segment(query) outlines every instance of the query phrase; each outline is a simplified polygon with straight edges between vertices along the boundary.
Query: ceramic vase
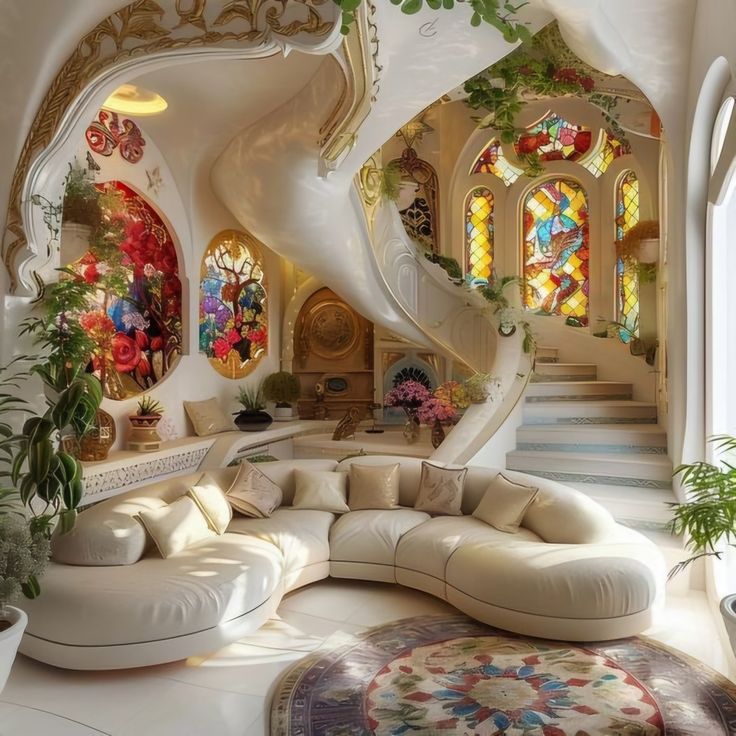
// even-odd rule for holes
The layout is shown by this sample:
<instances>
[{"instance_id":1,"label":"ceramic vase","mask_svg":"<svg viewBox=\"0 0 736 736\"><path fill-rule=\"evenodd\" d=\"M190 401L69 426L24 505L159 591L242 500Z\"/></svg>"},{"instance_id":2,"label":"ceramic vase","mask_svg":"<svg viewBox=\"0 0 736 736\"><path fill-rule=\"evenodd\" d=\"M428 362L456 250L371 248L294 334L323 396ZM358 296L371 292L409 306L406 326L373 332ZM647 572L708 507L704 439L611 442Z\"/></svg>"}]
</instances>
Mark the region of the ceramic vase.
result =
<instances>
[{"instance_id":1,"label":"ceramic vase","mask_svg":"<svg viewBox=\"0 0 736 736\"><path fill-rule=\"evenodd\" d=\"M431 438L432 446L436 449L438 448L445 438L445 432L443 426L439 420L435 420L435 421L432 427Z\"/></svg>"},{"instance_id":2,"label":"ceramic vase","mask_svg":"<svg viewBox=\"0 0 736 736\"><path fill-rule=\"evenodd\" d=\"M11 627L0 632L0 694L6 683L22 637L28 621L26 614L21 610L12 606L6 606L4 614L0 614L0 619L4 618L11 622Z\"/></svg>"},{"instance_id":3,"label":"ceramic vase","mask_svg":"<svg viewBox=\"0 0 736 736\"><path fill-rule=\"evenodd\" d=\"M128 449L141 452L153 452L160 449L161 439L156 428L161 418L161 415L135 415L128 417L132 427L128 442Z\"/></svg>"},{"instance_id":4,"label":"ceramic vase","mask_svg":"<svg viewBox=\"0 0 736 736\"><path fill-rule=\"evenodd\" d=\"M723 598L720 603L720 610L731 645L732 649L736 655L736 594L732 594Z\"/></svg>"},{"instance_id":5,"label":"ceramic vase","mask_svg":"<svg viewBox=\"0 0 736 736\"><path fill-rule=\"evenodd\" d=\"M258 410L242 410L235 415L234 422L240 431L261 431L267 429L273 421L271 415L264 411Z\"/></svg>"}]
</instances>

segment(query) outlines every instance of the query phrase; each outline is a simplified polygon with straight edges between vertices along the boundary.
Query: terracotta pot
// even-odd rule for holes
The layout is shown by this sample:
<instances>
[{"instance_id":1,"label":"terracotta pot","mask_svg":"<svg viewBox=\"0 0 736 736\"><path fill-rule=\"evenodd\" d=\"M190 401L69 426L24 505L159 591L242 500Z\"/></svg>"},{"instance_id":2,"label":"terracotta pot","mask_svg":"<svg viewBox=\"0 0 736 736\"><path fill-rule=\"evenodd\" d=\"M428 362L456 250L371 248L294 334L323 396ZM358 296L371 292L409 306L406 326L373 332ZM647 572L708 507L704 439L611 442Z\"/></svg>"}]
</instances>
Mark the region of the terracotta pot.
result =
<instances>
[{"instance_id":1,"label":"terracotta pot","mask_svg":"<svg viewBox=\"0 0 736 736\"><path fill-rule=\"evenodd\" d=\"M0 621L4 618L11 622L11 627L0 632L0 694L6 683L19 646L20 642L28 621L26 614L22 610L8 605L5 610L5 617L0 613Z\"/></svg>"}]
</instances>

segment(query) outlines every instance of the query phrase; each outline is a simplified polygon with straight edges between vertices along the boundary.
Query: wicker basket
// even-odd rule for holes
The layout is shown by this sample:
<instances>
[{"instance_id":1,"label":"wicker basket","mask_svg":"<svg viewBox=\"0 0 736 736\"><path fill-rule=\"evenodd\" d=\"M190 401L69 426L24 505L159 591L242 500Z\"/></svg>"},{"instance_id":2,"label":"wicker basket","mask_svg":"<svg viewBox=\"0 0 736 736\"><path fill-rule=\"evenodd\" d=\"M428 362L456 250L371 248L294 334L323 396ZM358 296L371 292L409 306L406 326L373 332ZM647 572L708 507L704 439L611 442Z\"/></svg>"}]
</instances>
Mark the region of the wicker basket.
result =
<instances>
[{"instance_id":1,"label":"wicker basket","mask_svg":"<svg viewBox=\"0 0 736 736\"><path fill-rule=\"evenodd\" d=\"M94 427L82 437L79 440L79 459L83 461L100 461L106 459L110 449L116 438L116 430L113 417L108 413L101 409L97 411Z\"/></svg>"}]
</instances>

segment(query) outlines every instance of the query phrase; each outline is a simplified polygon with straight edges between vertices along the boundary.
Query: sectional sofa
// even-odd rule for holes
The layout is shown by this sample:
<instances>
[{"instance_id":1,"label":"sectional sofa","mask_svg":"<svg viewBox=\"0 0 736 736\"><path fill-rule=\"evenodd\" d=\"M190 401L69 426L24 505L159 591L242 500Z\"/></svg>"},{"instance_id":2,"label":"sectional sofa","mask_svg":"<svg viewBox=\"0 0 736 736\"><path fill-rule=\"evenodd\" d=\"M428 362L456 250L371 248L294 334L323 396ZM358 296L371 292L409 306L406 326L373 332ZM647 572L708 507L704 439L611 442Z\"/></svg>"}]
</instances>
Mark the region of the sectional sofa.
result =
<instances>
[{"instance_id":1,"label":"sectional sofa","mask_svg":"<svg viewBox=\"0 0 736 736\"><path fill-rule=\"evenodd\" d=\"M418 458L374 456L343 460L284 460L257 466L283 490L283 504L269 518L253 519L236 515L223 535L203 541L165 560L152 551L131 565L118 558L132 536L144 533L134 514L181 497L201 474L184 476L153 484L107 500L82 513L68 541L93 562L85 566L52 563L44 576L42 597L23 604L30 620L20 650L25 655L56 666L73 669L116 669L156 664L210 652L260 627L274 613L284 593L329 576L396 583L431 593L478 620L524 635L575 641L614 639L633 635L649 627L664 592L664 563L655 545L639 533L617 524L607 511L581 493L554 482L504 470L507 478L540 488L517 533L502 532L470 515L498 470L471 467L466 477L461 516L435 516L413 509L422 465ZM399 509L352 511L339 516L324 511L293 509L294 468L346 472L351 463L371 464L401 463ZM237 468L224 468L210 473L226 488Z\"/></svg>"}]
</instances>

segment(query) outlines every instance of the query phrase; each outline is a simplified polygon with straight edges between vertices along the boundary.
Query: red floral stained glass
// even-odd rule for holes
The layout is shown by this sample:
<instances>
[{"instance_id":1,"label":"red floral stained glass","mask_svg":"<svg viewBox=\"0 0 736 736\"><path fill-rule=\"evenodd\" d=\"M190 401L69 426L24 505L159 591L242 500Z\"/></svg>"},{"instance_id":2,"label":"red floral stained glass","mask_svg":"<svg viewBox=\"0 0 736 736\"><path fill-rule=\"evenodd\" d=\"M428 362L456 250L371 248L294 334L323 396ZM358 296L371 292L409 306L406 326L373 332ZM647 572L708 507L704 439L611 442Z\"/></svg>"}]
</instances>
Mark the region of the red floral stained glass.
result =
<instances>
[{"instance_id":1,"label":"red floral stained glass","mask_svg":"<svg viewBox=\"0 0 736 736\"><path fill-rule=\"evenodd\" d=\"M592 143L592 133L590 129L584 126L573 125L556 114L550 114L520 136L515 146L518 155L538 154L542 161L567 160L576 161L590 150Z\"/></svg>"},{"instance_id":2,"label":"red floral stained glass","mask_svg":"<svg viewBox=\"0 0 736 736\"><path fill-rule=\"evenodd\" d=\"M182 332L182 291L177 254L170 231L157 212L141 195L119 180L99 184L102 224L92 235L88 250L68 267L80 278L97 287L79 317L80 324L93 338L97 346L91 357L91 368L100 379L106 397L116 399L124 399L150 389L167 374L181 354Z\"/></svg>"}]
</instances>

